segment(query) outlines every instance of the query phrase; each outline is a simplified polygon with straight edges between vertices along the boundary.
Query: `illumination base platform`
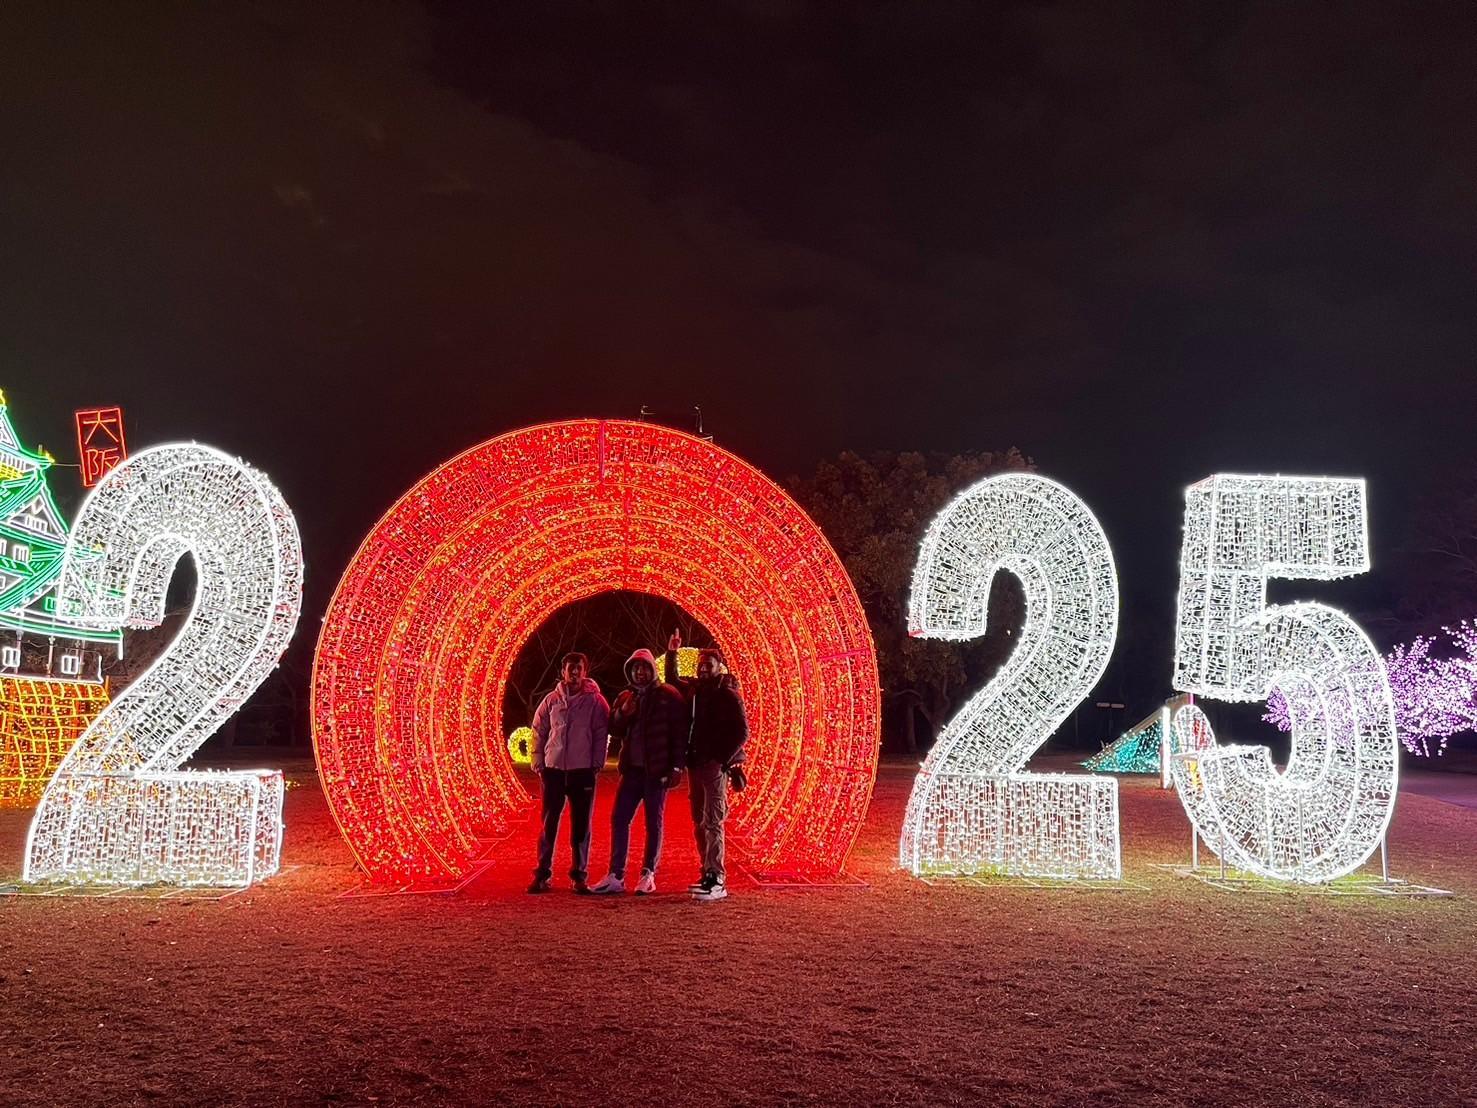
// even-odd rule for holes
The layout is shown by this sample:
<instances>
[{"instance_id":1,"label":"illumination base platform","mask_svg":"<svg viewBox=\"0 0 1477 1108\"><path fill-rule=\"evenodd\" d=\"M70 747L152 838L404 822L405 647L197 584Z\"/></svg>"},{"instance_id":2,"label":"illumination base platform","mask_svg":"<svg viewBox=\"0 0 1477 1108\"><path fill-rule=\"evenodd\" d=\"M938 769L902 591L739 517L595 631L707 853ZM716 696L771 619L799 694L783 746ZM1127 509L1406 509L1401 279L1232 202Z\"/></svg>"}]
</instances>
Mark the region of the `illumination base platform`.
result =
<instances>
[{"instance_id":1,"label":"illumination base platform","mask_svg":"<svg viewBox=\"0 0 1477 1108\"><path fill-rule=\"evenodd\" d=\"M750 870L740 865L730 867L760 890L811 890L834 889L865 889L871 887L868 882L852 874L845 872L829 875L808 875L803 873L775 870Z\"/></svg>"},{"instance_id":2,"label":"illumination base platform","mask_svg":"<svg viewBox=\"0 0 1477 1108\"><path fill-rule=\"evenodd\" d=\"M991 878L1010 874L1034 880L1044 872L1071 880L1114 881L1122 875L1119 835L1118 781L1112 777L1053 773L982 774L923 771L915 782L900 848L904 869L921 878Z\"/></svg>"},{"instance_id":3,"label":"illumination base platform","mask_svg":"<svg viewBox=\"0 0 1477 1108\"><path fill-rule=\"evenodd\" d=\"M189 770L154 773L76 773L52 778L34 817L24 875L30 882L97 886L250 887L278 873L283 833L284 776L276 770Z\"/></svg>"},{"instance_id":4,"label":"illumination base platform","mask_svg":"<svg viewBox=\"0 0 1477 1108\"><path fill-rule=\"evenodd\" d=\"M365 881L338 895L342 899L394 896L424 896L449 895L461 892L482 878L497 861L497 856L500 845L512 839L525 840L531 844L536 841L536 807L530 806L508 819L501 828L478 838L482 851L466 875L456 881L444 883L410 883L398 886L378 885Z\"/></svg>"},{"instance_id":5,"label":"illumination base platform","mask_svg":"<svg viewBox=\"0 0 1477 1108\"><path fill-rule=\"evenodd\" d=\"M1308 884L1275 880L1229 867L1223 872L1219 866L1192 866L1181 864L1158 863L1153 867L1179 878L1192 879L1225 892L1248 894L1325 897L1370 897L1401 898L1452 897L1457 895L1451 891L1393 878L1387 879L1375 874L1356 873L1326 883Z\"/></svg>"},{"instance_id":6,"label":"illumination base platform","mask_svg":"<svg viewBox=\"0 0 1477 1108\"><path fill-rule=\"evenodd\" d=\"M977 874L960 876L928 875L917 878L922 884L938 888L965 887L1005 890L1064 890L1078 892L1150 892L1150 886L1125 879L1101 878L1079 878L1063 877Z\"/></svg>"},{"instance_id":7,"label":"illumination base platform","mask_svg":"<svg viewBox=\"0 0 1477 1108\"><path fill-rule=\"evenodd\" d=\"M201 886L70 884L42 882L28 884L17 882L0 884L0 897L71 898L186 902L195 901L219 901L237 895L258 890L267 882L297 870L299 865L280 868L272 877L248 886Z\"/></svg>"},{"instance_id":8,"label":"illumination base platform","mask_svg":"<svg viewBox=\"0 0 1477 1108\"><path fill-rule=\"evenodd\" d=\"M427 884L412 883L400 886L376 885L364 882L338 895L340 899L371 898L394 896L422 896L451 895L461 892L481 878L493 864L492 858L483 858L474 864L465 876L455 883L443 884Z\"/></svg>"}]
</instances>

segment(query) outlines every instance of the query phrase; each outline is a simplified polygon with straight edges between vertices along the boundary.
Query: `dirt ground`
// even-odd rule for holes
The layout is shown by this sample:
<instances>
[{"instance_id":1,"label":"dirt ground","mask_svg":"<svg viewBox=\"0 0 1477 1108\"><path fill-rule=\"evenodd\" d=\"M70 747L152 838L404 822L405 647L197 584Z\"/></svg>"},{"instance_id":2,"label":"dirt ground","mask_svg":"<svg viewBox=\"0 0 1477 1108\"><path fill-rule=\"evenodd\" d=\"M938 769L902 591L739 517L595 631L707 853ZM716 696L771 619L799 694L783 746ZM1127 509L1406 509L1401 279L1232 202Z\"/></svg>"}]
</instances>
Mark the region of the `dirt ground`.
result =
<instances>
[{"instance_id":1,"label":"dirt ground","mask_svg":"<svg viewBox=\"0 0 1477 1108\"><path fill-rule=\"evenodd\" d=\"M608 899L523 895L530 841L459 896L343 897L357 879L309 769L288 794L285 874L259 888L215 902L0 897L0 1105L168 1102L213 1104L672 1103L1044 1104L1477 1103L1477 811L1403 794L1390 840L1395 874L1458 892L1453 899L1408 900L1226 892L1152 868L1187 857L1187 825L1176 798L1143 779L1123 780L1122 825L1127 887L1121 891L926 886L894 870L895 838L912 773L883 770L868 823L850 869L866 886L789 893L739 885L726 903L692 904L682 893ZM662 877L672 890L691 879L695 858L677 796ZM0 880L17 874L28 812L0 812ZM604 814L597 815L595 863L605 860Z\"/></svg>"}]
</instances>

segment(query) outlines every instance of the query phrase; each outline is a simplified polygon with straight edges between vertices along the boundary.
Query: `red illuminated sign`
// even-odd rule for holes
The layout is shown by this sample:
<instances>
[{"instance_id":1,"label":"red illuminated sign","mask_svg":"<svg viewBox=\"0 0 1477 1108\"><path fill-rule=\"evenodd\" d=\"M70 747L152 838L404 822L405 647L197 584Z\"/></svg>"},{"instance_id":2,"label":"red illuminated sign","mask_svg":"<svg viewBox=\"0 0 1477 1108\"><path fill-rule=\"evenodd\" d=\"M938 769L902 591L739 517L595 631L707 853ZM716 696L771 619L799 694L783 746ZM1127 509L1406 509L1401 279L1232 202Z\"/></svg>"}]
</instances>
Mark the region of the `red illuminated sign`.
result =
<instances>
[{"instance_id":1,"label":"red illuminated sign","mask_svg":"<svg viewBox=\"0 0 1477 1108\"><path fill-rule=\"evenodd\" d=\"M122 411L120 407L82 409L75 412L78 451L81 468L82 483L86 487L92 487L107 473L127 457Z\"/></svg>"}]
</instances>

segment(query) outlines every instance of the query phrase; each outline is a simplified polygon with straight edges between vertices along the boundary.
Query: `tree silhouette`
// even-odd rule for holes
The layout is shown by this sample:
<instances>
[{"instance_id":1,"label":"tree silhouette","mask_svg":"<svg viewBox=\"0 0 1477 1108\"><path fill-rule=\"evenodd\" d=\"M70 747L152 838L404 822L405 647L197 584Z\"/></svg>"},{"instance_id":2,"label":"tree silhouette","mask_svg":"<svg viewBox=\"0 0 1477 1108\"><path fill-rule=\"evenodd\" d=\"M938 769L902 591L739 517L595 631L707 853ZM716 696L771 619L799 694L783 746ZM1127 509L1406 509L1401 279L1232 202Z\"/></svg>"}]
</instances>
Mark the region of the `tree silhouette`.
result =
<instances>
[{"instance_id":1,"label":"tree silhouette","mask_svg":"<svg viewBox=\"0 0 1477 1108\"><path fill-rule=\"evenodd\" d=\"M503 723L505 732L529 723L540 700L558 682L563 655L576 650L589 656L590 674L609 697L626 684L622 667L632 651L643 646L659 654L674 629L681 630L685 645L700 646L714 644L708 629L675 604L657 596L629 591L613 591L575 602L557 610L532 633L513 663L503 701Z\"/></svg>"},{"instance_id":2,"label":"tree silhouette","mask_svg":"<svg viewBox=\"0 0 1477 1108\"><path fill-rule=\"evenodd\" d=\"M967 643L948 643L912 638L906 633L908 595L919 543L928 524L959 490L995 473L1034 470L1034 462L1014 448L1005 451L961 454L881 453L863 457L850 451L820 464L813 475L786 482L794 496L820 526L844 562L862 602L876 644L884 702L884 744L912 755L918 752L917 718L921 716L934 737L966 695L978 689L1006 658L1024 615L1024 597L1012 576L1002 573L991 590L987 636Z\"/></svg>"}]
</instances>

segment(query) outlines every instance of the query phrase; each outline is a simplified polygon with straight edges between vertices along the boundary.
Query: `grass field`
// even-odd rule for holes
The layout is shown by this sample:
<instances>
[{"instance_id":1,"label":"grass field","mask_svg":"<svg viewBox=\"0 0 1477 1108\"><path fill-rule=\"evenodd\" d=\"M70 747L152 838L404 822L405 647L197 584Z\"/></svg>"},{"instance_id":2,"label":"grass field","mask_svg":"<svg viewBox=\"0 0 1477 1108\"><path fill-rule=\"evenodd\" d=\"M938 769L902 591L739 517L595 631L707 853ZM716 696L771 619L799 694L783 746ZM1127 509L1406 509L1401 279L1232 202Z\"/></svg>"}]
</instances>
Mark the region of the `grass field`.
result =
<instances>
[{"instance_id":1,"label":"grass field","mask_svg":"<svg viewBox=\"0 0 1477 1108\"><path fill-rule=\"evenodd\" d=\"M1156 867L1188 859L1188 827L1176 798L1143 779L1125 779L1121 798L1126 885L1117 891L925 885L895 870L895 839L912 774L885 768L850 870L860 887L780 892L736 882L729 901L695 905L679 892L648 898L576 899L558 874L553 896L524 896L533 842L511 842L484 876L458 896L343 897L358 880L309 769L288 796L284 875L222 901L0 897L0 1105L172 1102L243 1104L639 1103L1072 1104L1451 1104L1477 1101L1477 811L1403 794L1390 837L1393 873L1458 894L1440 900L1225 891ZM681 795L673 798L662 883L684 887L696 867ZM29 811L0 811L0 880L17 875ZM596 822L595 871L605 859L609 784Z\"/></svg>"}]
</instances>

